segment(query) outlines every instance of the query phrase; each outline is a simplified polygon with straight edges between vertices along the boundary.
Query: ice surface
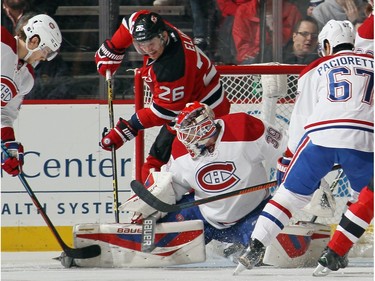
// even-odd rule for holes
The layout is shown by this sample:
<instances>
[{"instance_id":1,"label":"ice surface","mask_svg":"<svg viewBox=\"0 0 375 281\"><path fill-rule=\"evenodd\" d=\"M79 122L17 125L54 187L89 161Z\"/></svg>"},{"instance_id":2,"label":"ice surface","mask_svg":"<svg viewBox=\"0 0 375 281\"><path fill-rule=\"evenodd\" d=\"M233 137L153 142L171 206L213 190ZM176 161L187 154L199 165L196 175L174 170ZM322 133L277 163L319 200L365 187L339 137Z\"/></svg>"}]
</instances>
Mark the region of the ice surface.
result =
<instances>
[{"instance_id":1,"label":"ice surface","mask_svg":"<svg viewBox=\"0 0 375 281\"><path fill-rule=\"evenodd\" d=\"M1 277L1 281L114 281L125 280L140 281L144 280L151 281L228 281L232 280L275 281L297 280L306 281L332 280L357 281L374 280L373 258L352 258L348 267L344 269L332 273L326 277L312 277L313 268L282 269L269 266L256 267L252 270L247 270L243 272L238 276L232 276L235 265L226 259L221 257L211 257L204 263L185 265L163 268L124 268L120 269L102 268L64 268L59 261L52 259L60 255L60 252L1 252L1 259L2 270Z\"/></svg>"}]
</instances>

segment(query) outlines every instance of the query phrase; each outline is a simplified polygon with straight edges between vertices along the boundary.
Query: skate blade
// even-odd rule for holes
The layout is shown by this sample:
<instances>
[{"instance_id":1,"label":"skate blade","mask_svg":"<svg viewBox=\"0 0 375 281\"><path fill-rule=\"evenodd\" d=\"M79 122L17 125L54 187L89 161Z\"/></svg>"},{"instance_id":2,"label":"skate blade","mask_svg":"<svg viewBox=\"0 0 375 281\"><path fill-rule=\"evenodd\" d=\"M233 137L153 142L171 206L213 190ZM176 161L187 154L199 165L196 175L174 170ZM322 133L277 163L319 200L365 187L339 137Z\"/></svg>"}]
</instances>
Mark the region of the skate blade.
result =
<instances>
[{"instance_id":1,"label":"skate blade","mask_svg":"<svg viewBox=\"0 0 375 281\"><path fill-rule=\"evenodd\" d=\"M326 276L332 271L330 269L319 264L318 265L314 271L313 274L313 276L317 277Z\"/></svg>"},{"instance_id":2,"label":"skate blade","mask_svg":"<svg viewBox=\"0 0 375 281\"><path fill-rule=\"evenodd\" d=\"M233 276L237 276L238 275L246 269L246 267L242 264L239 262L234 272L233 271Z\"/></svg>"}]
</instances>

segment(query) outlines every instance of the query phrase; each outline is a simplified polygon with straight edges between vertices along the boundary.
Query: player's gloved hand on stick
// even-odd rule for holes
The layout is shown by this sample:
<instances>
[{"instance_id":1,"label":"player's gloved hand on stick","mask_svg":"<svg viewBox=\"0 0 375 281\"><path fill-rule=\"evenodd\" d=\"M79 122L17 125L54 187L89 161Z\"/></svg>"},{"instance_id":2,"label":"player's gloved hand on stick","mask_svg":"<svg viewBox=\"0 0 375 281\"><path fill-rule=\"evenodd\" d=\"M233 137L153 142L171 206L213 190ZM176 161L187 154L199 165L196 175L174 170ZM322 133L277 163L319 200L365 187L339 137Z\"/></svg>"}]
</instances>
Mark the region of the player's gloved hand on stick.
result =
<instances>
[{"instance_id":1,"label":"player's gloved hand on stick","mask_svg":"<svg viewBox=\"0 0 375 281\"><path fill-rule=\"evenodd\" d=\"M104 41L104 42L97 51L95 55L95 60L97 67L98 72L105 77L107 72L105 71L110 70L111 74L113 75L117 70L120 66L125 54L125 49L117 49L109 39L108 39Z\"/></svg>"},{"instance_id":2,"label":"player's gloved hand on stick","mask_svg":"<svg viewBox=\"0 0 375 281\"><path fill-rule=\"evenodd\" d=\"M24 150L22 144L18 142L14 141L8 141L3 143L7 150L8 155L5 155L5 153L2 153L2 169L12 176L16 176L22 172L22 168L24 161Z\"/></svg>"},{"instance_id":3,"label":"player's gloved hand on stick","mask_svg":"<svg viewBox=\"0 0 375 281\"><path fill-rule=\"evenodd\" d=\"M145 188L149 190L155 197L159 198L168 204L176 204L176 195L172 183L172 173L168 172L152 172L149 176L145 182ZM165 213L158 211L141 199L135 194L119 207L119 210L123 211L132 212L133 214L131 219L131 223L136 224L142 224L144 219L152 215L156 220L157 220L165 216L168 213Z\"/></svg>"},{"instance_id":4,"label":"player's gloved hand on stick","mask_svg":"<svg viewBox=\"0 0 375 281\"><path fill-rule=\"evenodd\" d=\"M291 158L287 157L280 157L277 162L277 168L276 175L277 185L280 186L280 184L281 184L286 171L287 171L289 165L291 161Z\"/></svg>"},{"instance_id":5,"label":"player's gloved hand on stick","mask_svg":"<svg viewBox=\"0 0 375 281\"><path fill-rule=\"evenodd\" d=\"M117 149L122 146L125 142L130 140L137 136L138 131L132 127L130 123L124 119L120 118L115 127L115 128L111 129L108 134L104 135L100 143L101 147L106 150L111 151L113 145L115 149Z\"/></svg>"}]
</instances>

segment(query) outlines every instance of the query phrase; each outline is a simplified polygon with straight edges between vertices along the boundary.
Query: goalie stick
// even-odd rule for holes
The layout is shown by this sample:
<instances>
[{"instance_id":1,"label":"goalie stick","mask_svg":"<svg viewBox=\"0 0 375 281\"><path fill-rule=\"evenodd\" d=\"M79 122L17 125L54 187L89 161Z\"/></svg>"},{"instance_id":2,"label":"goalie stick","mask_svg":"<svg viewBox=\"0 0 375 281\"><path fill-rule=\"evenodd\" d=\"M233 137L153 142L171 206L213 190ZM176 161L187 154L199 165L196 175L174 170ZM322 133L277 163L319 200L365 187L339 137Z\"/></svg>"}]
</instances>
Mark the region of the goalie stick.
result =
<instances>
[{"instance_id":1,"label":"goalie stick","mask_svg":"<svg viewBox=\"0 0 375 281\"><path fill-rule=\"evenodd\" d=\"M19 173L18 177L41 215L56 239L58 243L63 250L65 252L66 256L77 259L83 259L92 258L97 256L101 254L101 249L99 245L92 245L81 248L71 248L65 244L61 237L54 226L35 195L33 191L29 185L23 173ZM9 156L7 149L2 142L2 151L6 157L10 157Z\"/></svg>"},{"instance_id":2,"label":"goalie stick","mask_svg":"<svg viewBox=\"0 0 375 281\"><path fill-rule=\"evenodd\" d=\"M211 202L247 193L252 192L263 189L275 187L277 186L277 181L273 181L266 183L264 183L234 191L205 198L193 201L172 205L164 202L159 199L155 196L140 182L134 179L131 183L131 187L134 192L144 201L149 205L155 209L162 212L173 212ZM332 171L342 168L340 165L337 165L332 168Z\"/></svg>"},{"instance_id":3,"label":"goalie stick","mask_svg":"<svg viewBox=\"0 0 375 281\"><path fill-rule=\"evenodd\" d=\"M186 202L178 204L172 205L164 202L159 199L146 189L142 183L134 179L131 183L131 187L134 192L144 201L152 207L159 211L164 212L173 212L211 202L238 195L256 191L258 190L275 187L277 186L277 181L273 181L266 183L260 184L250 187L248 187L230 192L209 197L194 201Z\"/></svg>"}]
</instances>

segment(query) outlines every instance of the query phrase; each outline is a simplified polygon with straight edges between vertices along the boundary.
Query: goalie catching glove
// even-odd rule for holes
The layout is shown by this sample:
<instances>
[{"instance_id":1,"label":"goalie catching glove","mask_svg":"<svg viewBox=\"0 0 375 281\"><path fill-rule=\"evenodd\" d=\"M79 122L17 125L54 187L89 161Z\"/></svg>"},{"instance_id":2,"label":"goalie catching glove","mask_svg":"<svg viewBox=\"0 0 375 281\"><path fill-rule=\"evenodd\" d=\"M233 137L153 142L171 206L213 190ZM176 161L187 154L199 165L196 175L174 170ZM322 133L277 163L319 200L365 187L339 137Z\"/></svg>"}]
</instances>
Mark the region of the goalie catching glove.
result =
<instances>
[{"instance_id":1,"label":"goalie catching glove","mask_svg":"<svg viewBox=\"0 0 375 281\"><path fill-rule=\"evenodd\" d=\"M8 155L2 154L2 169L12 176L16 176L22 172L22 168L24 161L24 150L22 144L18 142L14 141L8 141L2 144L6 147L6 148Z\"/></svg>"},{"instance_id":2,"label":"goalie catching glove","mask_svg":"<svg viewBox=\"0 0 375 281\"><path fill-rule=\"evenodd\" d=\"M117 149L122 146L125 142L133 139L138 133L138 131L134 128L132 126L129 122L121 118L120 118L115 127L115 128L111 129L109 133L105 135L106 129L106 127L104 130L103 137L100 143L100 146L104 149L108 151L111 151L113 145L115 149Z\"/></svg>"},{"instance_id":3,"label":"goalie catching glove","mask_svg":"<svg viewBox=\"0 0 375 281\"><path fill-rule=\"evenodd\" d=\"M104 41L104 42L97 51L95 55L95 60L97 67L98 72L102 75L106 77L106 70L110 70L111 74L113 75L117 70L120 66L124 57L125 51L125 49L117 49L109 39L108 39Z\"/></svg>"},{"instance_id":4,"label":"goalie catching glove","mask_svg":"<svg viewBox=\"0 0 375 281\"><path fill-rule=\"evenodd\" d=\"M145 187L155 196L161 200L169 204L176 204L176 198L174 190L172 186L172 174L168 172L152 172L147 179L145 183ZM118 208L122 211L129 211L134 213L134 214L131 220L133 224L134 223L141 224L144 218L148 218L152 213L157 220L163 217L168 213L163 213L158 211L146 203L136 195L135 195L130 198L123 204Z\"/></svg>"}]
</instances>

